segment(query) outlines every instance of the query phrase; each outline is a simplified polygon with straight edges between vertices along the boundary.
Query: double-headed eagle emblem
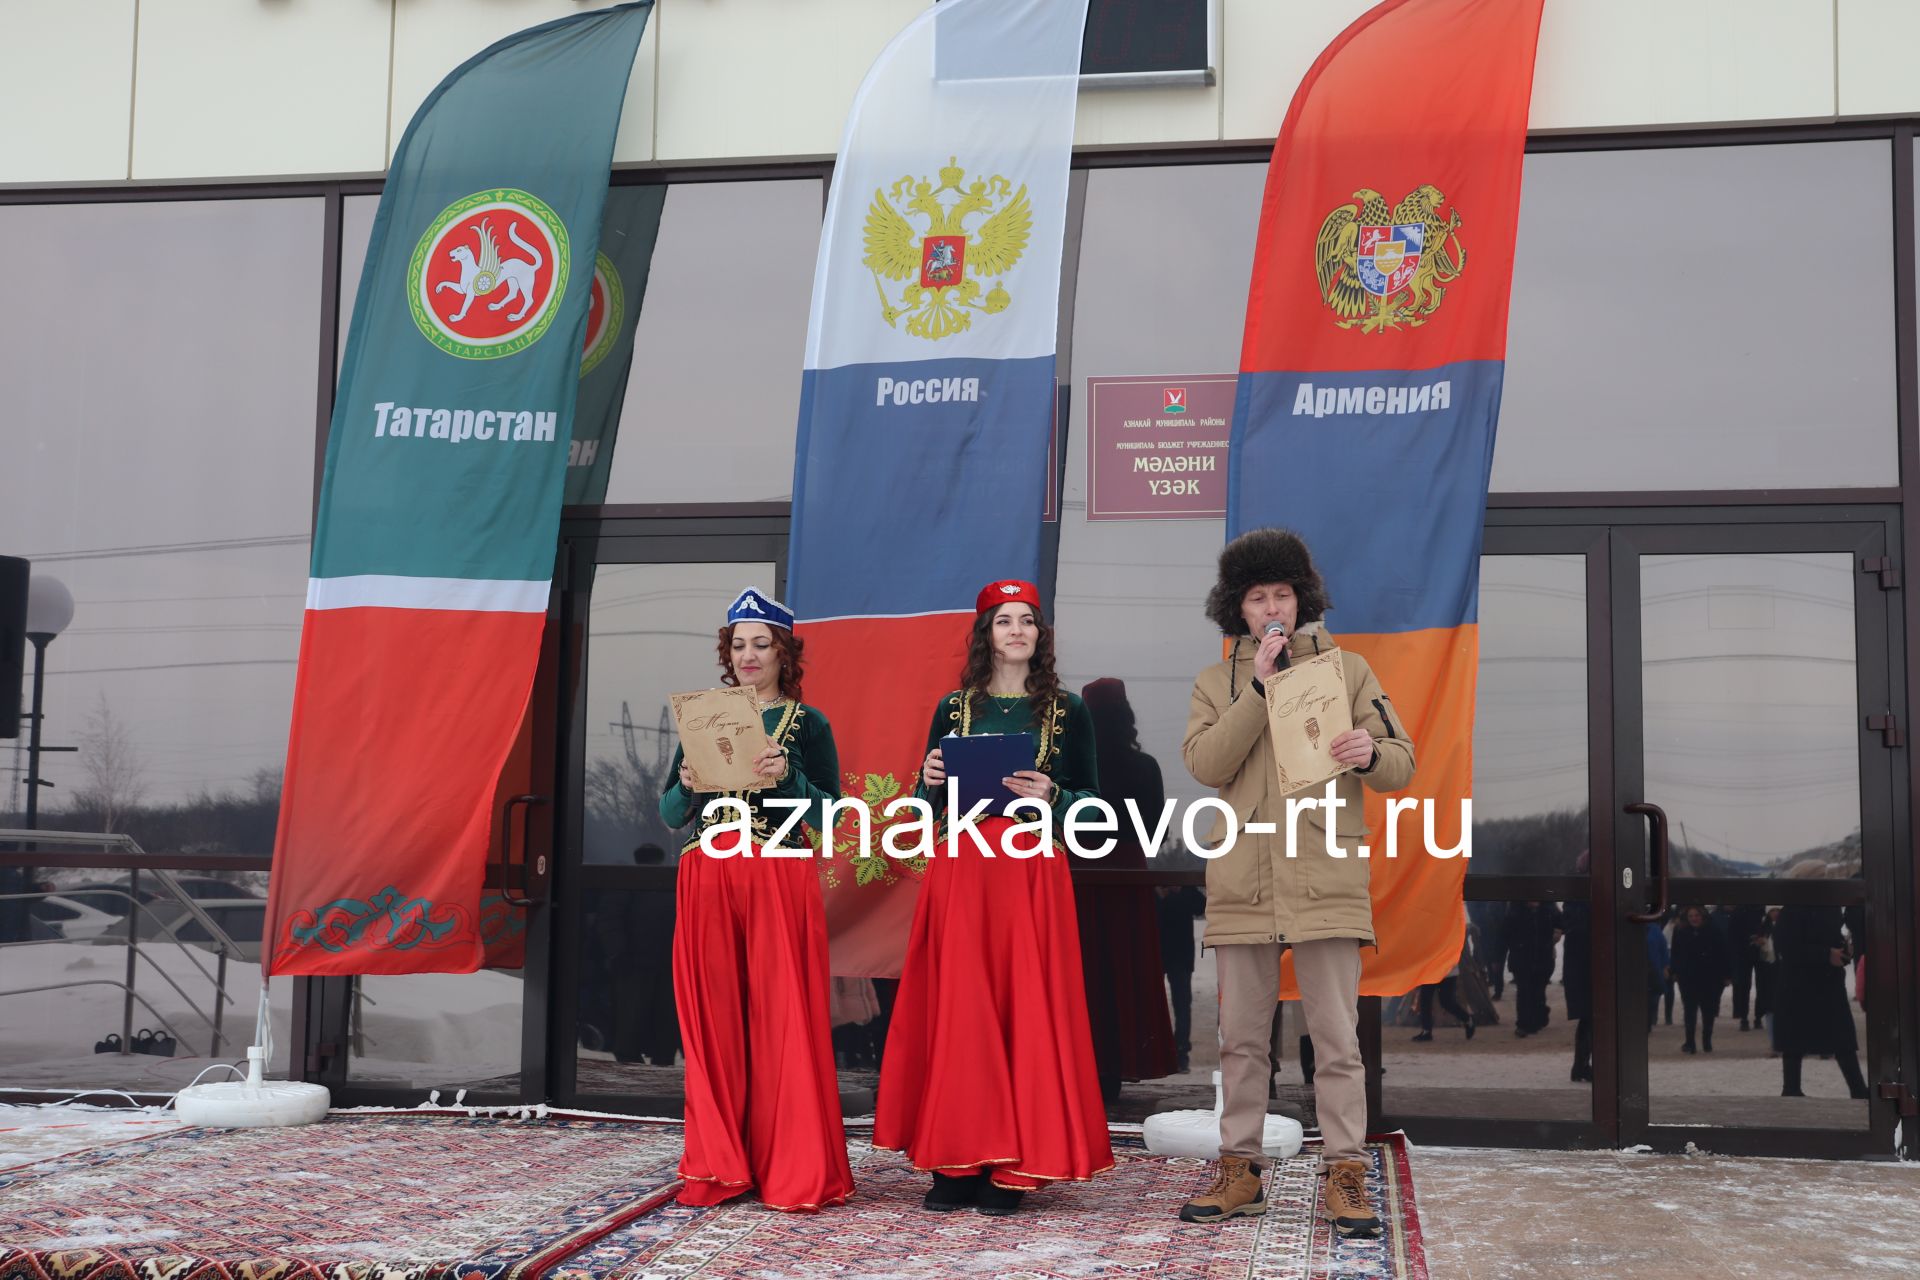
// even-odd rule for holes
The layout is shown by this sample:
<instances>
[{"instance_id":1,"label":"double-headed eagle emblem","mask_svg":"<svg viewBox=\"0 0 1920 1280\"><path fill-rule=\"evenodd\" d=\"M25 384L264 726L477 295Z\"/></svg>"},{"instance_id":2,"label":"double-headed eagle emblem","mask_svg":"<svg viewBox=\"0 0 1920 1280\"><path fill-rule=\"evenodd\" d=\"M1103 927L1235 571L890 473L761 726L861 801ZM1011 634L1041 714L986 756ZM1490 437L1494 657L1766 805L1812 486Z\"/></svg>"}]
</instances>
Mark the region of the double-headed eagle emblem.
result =
<instances>
[{"instance_id":1,"label":"double-headed eagle emblem","mask_svg":"<svg viewBox=\"0 0 1920 1280\"><path fill-rule=\"evenodd\" d=\"M1363 334L1425 323L1441 305L1448 285L1464 270L1465 254L1457 238L1461 215L1450 208L1444 219L1438 211L1446 197L1431 184L1422 184L1391 210L1380 192L1363 187L1352 194L1359 203L1337 207L1324 220L1315 243L1315 265L1321 295L1342 329L1359 326Z\"/></svg>"},{"instance_id":2,"label":"double-headed eagle emblem","mask_svg":"<svg viewBox=\"0 0 1920 1280\"><path fill-rule=\"evenodd\" d=\"M974 313L998 314L1013 301L998 279L1013 268L1026 249L1032 231L1032 210L1024 183L1016 192L1007 178L998 175L966 181L966 171L952 158L939 172L939 185L925 178L901 177L888 192L877 188L865 222L865 264L872 270L884 320L893 328L905 316L907 333L934 341L970 329ZM925 232L917 232L908 215L923 216L927 221ZM980 214L988 214L969 231L965 220ZM896 300L886 282L902 283ZM995 280L983 296L982 278Z\"/></svg>"}]
</instances>

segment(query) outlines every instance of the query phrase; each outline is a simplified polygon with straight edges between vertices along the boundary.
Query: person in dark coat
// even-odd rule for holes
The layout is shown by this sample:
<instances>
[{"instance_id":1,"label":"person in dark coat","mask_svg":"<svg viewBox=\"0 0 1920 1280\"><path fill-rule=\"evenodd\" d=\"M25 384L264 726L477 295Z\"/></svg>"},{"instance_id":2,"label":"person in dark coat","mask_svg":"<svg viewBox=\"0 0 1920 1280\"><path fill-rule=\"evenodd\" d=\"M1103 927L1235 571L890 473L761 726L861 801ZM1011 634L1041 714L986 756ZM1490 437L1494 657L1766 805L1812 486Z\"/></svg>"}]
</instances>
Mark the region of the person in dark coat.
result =
<instances>
[{"instance_id":1,"label":"person in dark coat","mask_svg":"<svg viewBox=\"0 0 1920 1280\"><path fill-rule=\"evenodd\" d=\"M1123 1081L1161 1078L1183 1068L1164 993L1158 905L1153 889L1145 885L1083 884L1074 887L1083 976L1096 1066L1104 1100L1113 1103ZM1131 799L1149 825L1165 805L1164 781L1158 763L1139 743L1136 715L1120 679L1108 677L1085 684L1081 694L1092 722L1101 798L1117 812L1121 827L1114 850L1102 861L1105 868L1145 872L1150 864L1126 817L1125 803Z\"/></svg>"},{"instance_id":2,"label":"person in dark coat","mask_svg":"<svg viewBox=\"0 0 1920 1280\"><path fill-rule=\"evenodd\" d=\"M1456 993L1458 978L1464 966L1471 963L1471 938L1463 938L1460 959L1451 972L1437 983L1423 985L1418 988L1417 1006L1421 1029L1412 1039L1416 1042L1432 1042L1434 1026L1434 1005L1437 1000L1441 1007L1461 1025L1467 1039L1472 1040L1476 1030L1476 1022L1472 1013L1460 1003Z\"/></svg>"},{"instance_id":3,"label":"person in dark coat","mask_svg":"<svg viewBox=\"0 0 1920 1280\"><path fill-rule=\"evenodd\" d=\"M1646 973L1647 1001L1647 1025L1649 1034L1657 1023L1662 993L1666 990L1670 979L1670 951L1662 924L1656 922L1646 924L1647 968Z\"/></svg>"},{"instance_id":4,"label":"person in dark coat","mask_svg":"<svg viewBox=\"0 0 1920 1280\"><path fill-rule=\"evenodd\" d=\"M1524 1037L1544 1029L1550 1020L1546 991L1555 970L1555 945L1561 935L1562 914L1553 902L1511 903L1506 918L1507 958L1516 986L1515 1035Z\"/></svg>"},{"instance_id":5,"label":"person in dark coat","mask_svg":"<svg viewBox=\"0 0 1920 1280\"><path fill-rule=\"evenodd\" d=\"M1195 885L1158 887L1156 903L1160 941L1160 955L1170 994L1177 1072L1189 1071L1191 1048L1192 983L1195 964L1194 920L1204 914L1206 901L1203 891Z\"/></svg>"},{"instance_id":6,"label":"person in dark coat","mask_svg":"<svg viewBox=\"0 0 1920 1280\"><path fill-rule=\"evenodd\" d=\"M617 1061L629 1063L648 1061L657 1066L674 1066L680 1046L680 1032L673 990L672 951L676 920L675 890L668 888L631 890L608 895L600 910L619 927L617 936L608 940L609 961L621 990L612 1007L612 1050ZM641 866L665 866L666 851L658 844L643 844L632 851L633 862Z\"/></svg>"},{"instance_id":7,"label":"person in dark coat","mask_svg":"<svg viewBox=\"0 0 1920 1280\"><path fill-rule=\"evenodd\" d=\"M1864 903L1856 903L1844 907L1843 918L1848 937L1851 955L1851 964L1849 976L1849 990L1853 1001L1864 1009L1864 991L1862 985L1862 966L1867 949L1866 930L1866 907Z\"/></svg>"},{"instance_id":8,"label":"person in dark coat","mask_svg":"<svg viewBox=\"0 0 1920 1280\"><path fill-rule=\"evenodd\" d=\"M1802 1062L1807 1054L1833 1057L1854 1099L1866 1099L1869 1095L1858 1059L1858 1041L1848 994L1848 976L1853 955L1852 945L1843 932L1843 910L1833 906L1789 905L1781 910L1775 926L1774 1042L1782 1057L1783 1097L1802 1097Z\"/></svg>"},{"instance_id":9,"label":"person in dark coat","mask_svg":"<svg viewBox=\"0 0 1920 1280\"><path fill-rule=\"evenodd\" d=\"M1674 1009L1677 993L1677 985L1670 963L1662 976L1661 994L1665 1025L1672 1025L1674 1020ZM1662 923L1663 934L1669 939L1669 954L1671 949L1671 931L1678 924L1679 908L1670 908Z\"/></svg>"},{"instance_id":10,"label":"person in dark coat","mask_svg":"<svg viewBox=\"0 0 1920 1280\"><path fill-rule=\"evenodd\" d=\"M1725 939L1713 927L1703 910L1697 907L1687 907L1676 926L1670 949L1670 964L1683 1001L1685 1034L1682 1052L1690 1054L1696 1053L1696 1023L1699 1028L1699 1046L1709 1053L1713 1051L1712 1031L1720 1006L1722 991L1727 983L1728 967Z\"/></svg>"},{"instance_id":11,"label":"person in dark coat","mask_svg":"<svg viewBox=\"0 0 1920 1280\"><path fill-rule=\"evenodd\" d=\"M1507 908L1500 903L1475 901L1467 904L1468 914L1474 926L1478 929L1479 947L1477 952L1488 976L1490 1000L1499 1001L1504 994L1508 945L1506 935Z\"/></svg>"},{"instance_id":12,"label":"person in dark coat","mask_svg":"<svg viewBox=\"0 0 1920 1280\"><path fill-rule=\"evenodd\" d=\"M1773 1009L1774 978L1777 971L1777 958L1774 951L1773 936L1781 908L1769 906L1763 915L1763 928L1756 947L1755 984L1752 1024L1756 1029L1762 1027L1771 1016Z\"/></svg>"},{"instance_id":13,"label":"person in dark coat","mask_svg":"<svg viewBox=\"0 0 1920 1280\"><path fill-rule=\"evenodd\" d=\"M1562 965L1562 981L1567 1019L1575 1025L1574 1053L1570 1077L1571 1082L1591 1082L1593 1078L1592 1058L1591 907L1588 901L1568 901L1562 908L1564 936L1564 957Z\"/></svg>"},{"instance_id":14,"label":"person in dark coat","mask_svg":"<svg viewBox=\"0 0 1920 1280\"><path fill-rule=\"evenodd\" d=\"M1764 907L1757 903L1729 907L1727 946L1732 993L1732 1016L1738 1019L1740 1030L1745 1031L1758 1024L1766 1009L1753 1007L1749 1001L1763 962L1761 951L1768 924Z\"/></svg>"}]
</instances>

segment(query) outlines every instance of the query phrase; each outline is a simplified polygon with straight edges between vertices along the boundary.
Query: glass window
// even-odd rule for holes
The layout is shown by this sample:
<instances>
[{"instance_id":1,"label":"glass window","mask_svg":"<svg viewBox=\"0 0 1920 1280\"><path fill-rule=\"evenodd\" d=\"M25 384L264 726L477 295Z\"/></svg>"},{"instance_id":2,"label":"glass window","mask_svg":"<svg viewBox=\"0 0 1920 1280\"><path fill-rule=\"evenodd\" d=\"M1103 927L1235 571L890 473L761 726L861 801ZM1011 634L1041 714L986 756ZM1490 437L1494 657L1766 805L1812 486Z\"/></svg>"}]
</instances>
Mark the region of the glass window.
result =
<instances>
[{"instance_id":1,"label":"glass window","mask_svg":"<svg viewBox=\"0 0 1920 1280\"><path fill-rule=\"evenodd\" d=\"M774 565L763 562L603 564L595 569L589 616L584 841L586 862L616 865L645 864L639 852L649 846L660 849L663 864L676 862L686 832L667 829L658 812L676 742L669 701L672 693L719 686L717 635L728 606L745 586L758 584L762 590L774 590Z\"/></svg>"},{"instance_id":2,"label":"glass window","mask_svg":"<svg viewBox=\"0 0 1920 1280\"><path fill-rule=\"evenodd\" d=\"M1681 900L1660 924L1647 924L1650 956L1665 956L1665 965L1647 977L1648 1114L1652 1123L1715 1126L1771 1126L1836 1130L1866 1128L1871 1119L1861 1064L1872 1033L1862 997L1864 975L1852 963L1866 951L1864 903L1825 907L1794 901L1791 889L1783 885L1784 906L1710 904ZM1828 958L1832 948L1843 952L1842 964Z\"/></svg>"},{"instance_id":3,"label":"glass window","mask_svg":"<svg viewBox=\"0 0 1920 1280\"><path fill-rule=\"evenodd\" d=\"M0 361L8 398L7 459L0 466L0 547L67 585L75 600L72 622L46 649L45 742L80 750L42 756L41 827L129 833L150 851L271 852L307 575L314 455L314 371L319 343L323 201L309 198L0 206L0 239L36 250L16 257L0 317ZM193 1078L184 1056L211 1052L214 970L205 950L148 942L131 1010L112 986L78 987L0 1000L0 1075L17 1086L184 1086ZM127 927L81 913L73 928L120 926L119 946L103 951L74 934L7 952L7 987L63 984L81 970L120 972ZM0 743L0 826L24 826L26 736ZM150 1055L115 1052L143 1030L174 1036L183 1070ZM95 870L30 868L27 879L59 888L112 879ZM258 974L230 966L227 994L251 1012ZM247 1032L228 1017L222 1053Z\"/></svg>"},{"instance_id":4,"label":"glass window","mask_svg":"<svg viewBox=\"0 0 1920 1280\"><path fill-rule=\"evenodd\" d=\"M0 207L0 236L39 250L20 259L9 284L16 304L0 310L0 342L15 433L0 478L0 544L72 590L74 620L47 650L45 740L81 750L43 757L42 826L129 832L150 849L267 853L271 849L306 583L314 466L313 387L320 303L322 201L280 199ZM9 774L0 805L17 817L23 809L24 738L0 746Z\"/></svg>"},{"instance_id":5,"label":"glass window","mask_svg":"<svg viewBox=\"0 0 1920 1280\"><path fill-rule=\"evenodd\" d=\"M1491 555L1482 557L1479 626L1480 649L1473 742L1473 850L1469 873L1512 875L1571 875L1585 872L1578 859L1588 846L1588 776L1585 560L1580 555Z\"/></svg>"},{"instance_id":6,"label":"glass window","mask_svg":"<svg viewBox=\"0 0 1920 1280\"><path fill-rule=\"evenodd\" d=\"M635 352L609 484L609 503L660 503L786 501L790 498L805 338L823 208L821 183L811 180L680 184L669 189L635 340Z\"/></svg>"},{"instance_id":7,"label":"glass window","mask_svg":"<svg viewBox=\"0 0 1920 1280\"><path fill-rule=\"evenodd\" d=\"M1099 677L1118 678L1137 724L1141 746L1157 762L1168 797L1186 801L1211 793L1188 776L1180 752L1194 676L1220 657L1220 635L1202 612L1223 540L1223 519L1087 521L1086 378L1103 375L1232 373L1238 367L1248 275L1265 165L1096 170L1089 174L1073 330L1071 418L1068 430L1055 604L1061 678L1075 692ZM1140 227L1155 227L1155 252L1138 253ZM1185 299L1186 306L1140 307L1140 298ZM1125 261L1126 271L1101 270L1099 264Z\"/></svg>"},{"instance_id":8,"label":"glass window","mask_svg":"<svg viewBox=\"0 0 1920 1280\"><path fill-rule=\"evenodd\" d=\"M1382 1105L1390 1116L1529 1119L1586 1122L1592 1118L1593 1034L1592 913L1586 901L1501 901L1469 901L1467 943L1456 970L1439 982L1382 1000Z\"/></svg>"},{"instance_id":9,"label":"glass window","mask_svg":"<svg viewBox=\"0 0 1920 1280\"><path fill-rule=\"evenodd\" d=\"M379 196L346 196L342 202L339 277L340 294L336 360L336 373L343 360L375 215L378 208Z\"/></svg>"},{"instance_id":10,"label":"glass window","mask_svg":"<svg viewBox=\"0 0 1920 1280\"><path fill-rule=\"evenodd\" d=\"M490 1092L513 1092L519 1090L524 984L522 970L484 969L473 973L354 977L349 1011L348 1074L354 1085L429 1088L457 1087Z\"/></svg>"},{"instance_id":11,"label":"glass window","mask_svg":"<svg viewBox=\"0 0 1920 1280\"><path fill-rule=\"evenodd\" d=\"M1180 756L1193 678L1220 656L1220 636L1201 611L1224 535L1222 519L1087 520L1086 380L1089 376L1231 374L1238 366L1247 282L1265 165L1095 170L1089 173L1071 352L1071 392L1055 603L1060 672L1065 685L1078 693L1096 679L1110 679L1101 723L1132 721L1145 762L1122 774L1103 756L1102 773L1137 779L1131 792L1106 798L1148 801L1154 772L1165 797L1186 803L1212 792L1190 777ZM1211 1072L1218 1066L1214 961L1194 944L1205 899L1195 887L1088 883L1077 887L1097 1060L1112 1117L1138 1120L1154 1109L1212 1106ZM1205 864L1182 848L1177 833L1156 851L1124 846L1098 866L1101 873L1127 868L1197 872ZM1281 1096L1310 1108L1311 1092L1281 1070ZM1140 252L1141 227L1153 227L1153 252Z\"/></svg>"},{"instance_id":12,"label":"glass window","mask_svg":"<svg viewBox=\"0 0 1920 1280\"><path fill-rule=\"evenodd\" d=\"M1898 483L1888 143L1862 141L1529 155L1527 159L1514 279L1506 381L1493 476L1496 491L1659 490L1876 486ZM1472 212L1461 231L1471 254Z\"/></svg>"},{"instance_id":13,"label":"glass window","mask_svg":"<svg viewBox=\"0 0 1920 1280\"><path fill-rule=\"evenodd\" d=\"M1858 674L1853 645L1855 568L1848 553L1809 554L1649 555L1640 558L1646 797L1669 813L1674 877L1858 877L1861 871Z\"/></svg>"}]
</instances>

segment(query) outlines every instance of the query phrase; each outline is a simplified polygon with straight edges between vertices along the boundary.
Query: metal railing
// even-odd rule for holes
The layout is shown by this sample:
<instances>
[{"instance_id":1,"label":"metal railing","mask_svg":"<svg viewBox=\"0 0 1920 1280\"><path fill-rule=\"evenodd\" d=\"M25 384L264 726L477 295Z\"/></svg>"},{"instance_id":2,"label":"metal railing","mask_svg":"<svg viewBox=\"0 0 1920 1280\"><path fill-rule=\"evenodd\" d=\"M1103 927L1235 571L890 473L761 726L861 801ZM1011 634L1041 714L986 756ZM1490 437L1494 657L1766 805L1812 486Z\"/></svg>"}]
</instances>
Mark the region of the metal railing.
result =
<instances>
[{"instance_id":1,"label":"metal railing","mask_svg":"<svg viewBox=\"0 0 1920 1280\"><path fill-rule=\"evenodd\" d=\"M81 848L108 851L121 855L110 860L111 867L128 871L127 889L52 889L0 895L0 902L93 897L117 898L127 902L124 979L85 979L19 988L0 988L0 998L103 985L120 989L123 994L119 1055L133 1054L133 1008L136 1003L149 1012L176 1044L184 1044L187 1038L136 989L141 960L173 989L210 1034L210 1057L219 1057L227 1037L224 1031L225 1007L236 1002L226 989L230 961L246 958L238 943L181 885L171 869L150 864L154 859L129 835L113 833L85 833L28 829L0 829L0 846L49 846L63 850ZM156 913L154 925L214 988L210 1012L203 1010L174 976L141 946L141 916L152 907L141 900L143 875L162 890L166 899L184 909L178 924L189 919L201 928L217 954L212 971L201 957L201 948L179 936L174 921ZM68 938L59 936L0 943L0 950L73 942ZM72 867L72 855L56 853L50 859ZM85 859L80 865L95 869L102 864ZM111 946L118 938L90 940ZM6 862L22 862L22 855L11 854Z\"/></svg>"}]
</instances>

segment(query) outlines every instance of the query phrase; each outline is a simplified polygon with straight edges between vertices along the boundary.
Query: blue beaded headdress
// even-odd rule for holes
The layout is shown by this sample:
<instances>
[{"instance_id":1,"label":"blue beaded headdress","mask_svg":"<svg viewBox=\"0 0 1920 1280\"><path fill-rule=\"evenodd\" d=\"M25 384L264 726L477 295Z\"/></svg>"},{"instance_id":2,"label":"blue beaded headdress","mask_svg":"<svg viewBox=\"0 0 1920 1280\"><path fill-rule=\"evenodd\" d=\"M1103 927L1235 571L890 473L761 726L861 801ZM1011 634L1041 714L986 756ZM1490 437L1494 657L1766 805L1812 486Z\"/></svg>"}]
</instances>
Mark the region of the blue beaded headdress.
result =
<instances>
[{"instance_id":1,"label":"blue beaded headdress","mask_svg":"<svg viewBox=\"0 0 1920 1280\"><path fill-rule=\"evenodd\" d=\"M755 588L749 587L729 607L726 620L729 625L752 620L792 631L794 619L792 612L780 603L765 595Z\"/></svg>"}]
</instances>

